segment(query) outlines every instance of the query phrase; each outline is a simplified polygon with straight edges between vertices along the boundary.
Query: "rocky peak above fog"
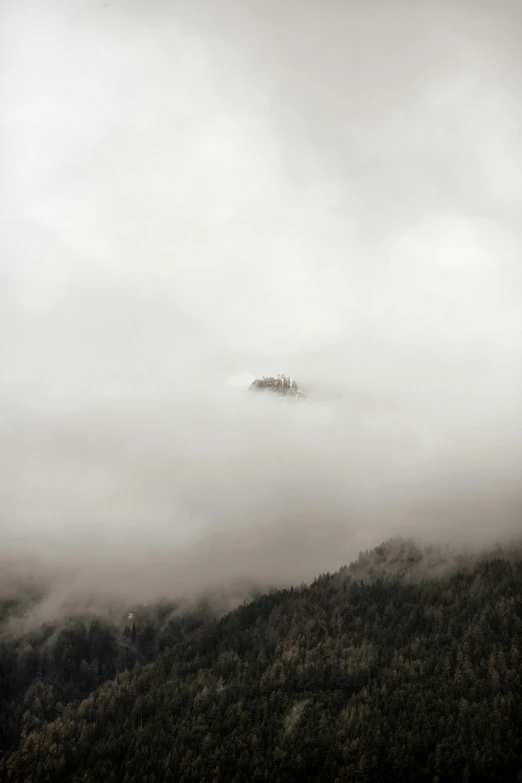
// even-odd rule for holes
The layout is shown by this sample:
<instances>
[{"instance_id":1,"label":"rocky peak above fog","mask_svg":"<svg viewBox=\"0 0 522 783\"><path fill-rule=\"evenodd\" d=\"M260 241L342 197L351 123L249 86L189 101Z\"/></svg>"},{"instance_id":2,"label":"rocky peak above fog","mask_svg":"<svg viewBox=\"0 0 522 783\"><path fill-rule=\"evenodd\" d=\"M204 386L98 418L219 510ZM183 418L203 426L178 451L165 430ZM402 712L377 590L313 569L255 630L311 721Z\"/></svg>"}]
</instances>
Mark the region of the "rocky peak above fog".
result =
<instances>
[{"instance_id":1,"label":"rocky peak above fog","mask_svg":"<svg viewBox=\"0 0 522 783\"><path fill-rule=\"evenodd\" d=\"M248 391L269 391L277 394L283 397L288 397L304 401L308 399L300 390L296 381L289 376L284 374L280 374L276 376L269 376L254 380Z\"/></svg>"}]
</instances>

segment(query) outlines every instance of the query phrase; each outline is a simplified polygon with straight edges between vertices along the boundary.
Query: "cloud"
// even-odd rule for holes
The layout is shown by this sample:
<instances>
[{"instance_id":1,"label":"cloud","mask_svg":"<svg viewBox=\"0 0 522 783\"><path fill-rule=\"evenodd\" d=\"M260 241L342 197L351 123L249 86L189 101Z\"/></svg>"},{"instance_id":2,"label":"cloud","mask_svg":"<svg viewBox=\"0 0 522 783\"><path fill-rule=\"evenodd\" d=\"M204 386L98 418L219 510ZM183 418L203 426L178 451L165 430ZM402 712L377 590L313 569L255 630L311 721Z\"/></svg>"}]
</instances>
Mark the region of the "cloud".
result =
<instances>
[{"instance_id":1,"label":"cloud","mask_svg":"<svg viewBox=\"0 0 522 783\"><path fill-rule=\"evenodd\" d=\"M85 2L4 3L0 12L0 333L0 433L2 445L0 546L7 558L38 556L54 566L72 569L78 589L140 595L193 590L236 580L297 581L356 557L358 548L399 532L483 543L515 533L519 524L520 406L522 357L520 187L518 180L522 118L518 94L522 64L514 31L519 10L488 3L409 8L400 3L358 4L281 2L267 13L254 3ZM256 375L290 372L314 402L304 411L247 398L243 391Z\"/></svg>"}]
</instances>

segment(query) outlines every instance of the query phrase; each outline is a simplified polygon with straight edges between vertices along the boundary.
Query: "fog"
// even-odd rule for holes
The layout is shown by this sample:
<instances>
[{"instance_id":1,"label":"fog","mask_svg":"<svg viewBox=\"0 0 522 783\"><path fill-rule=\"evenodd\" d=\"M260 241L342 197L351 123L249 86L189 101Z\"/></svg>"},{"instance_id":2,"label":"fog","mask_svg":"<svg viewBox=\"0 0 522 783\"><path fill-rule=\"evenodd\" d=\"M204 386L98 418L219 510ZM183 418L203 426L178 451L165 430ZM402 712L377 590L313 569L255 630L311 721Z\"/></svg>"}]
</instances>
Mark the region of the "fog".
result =
<instances>
[{"instance_id":1,"label":"fog","mask_svg":"<svg viewBox=\"0 0 522 783\"><path fill-rule=\"evenodd\" d=\"M0 9L0 543L3 594L24 574L54 574L57 603L85 594L141 601L249 584L292 584L337 568L389 536L403 535L475 549L516 537L521 533L522 210L522 7L510 2L318 2L224 2L3 0ZM306 406L245 392L255 376L289 372L312 401Z\"/></svg>"}]
</instances>

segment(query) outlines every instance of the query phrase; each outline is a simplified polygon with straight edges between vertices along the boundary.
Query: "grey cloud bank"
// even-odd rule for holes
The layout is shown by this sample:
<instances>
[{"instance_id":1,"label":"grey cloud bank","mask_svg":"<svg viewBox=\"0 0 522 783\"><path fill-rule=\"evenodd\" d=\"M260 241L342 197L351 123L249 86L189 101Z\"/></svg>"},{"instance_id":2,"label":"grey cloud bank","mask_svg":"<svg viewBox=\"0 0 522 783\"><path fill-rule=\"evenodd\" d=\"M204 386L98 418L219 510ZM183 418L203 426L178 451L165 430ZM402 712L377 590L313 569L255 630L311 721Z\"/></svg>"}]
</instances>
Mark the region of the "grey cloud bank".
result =
<instances>
[{"instance_id":1,"label":"grey cloud bank","mask_svg":"<svg viewBox=\"0 0 522 783\"><path fill-rule=\"evenodd\" d=\"M336 567L386 536L405 533L479 546L520 533L522 338L521 210L522 62L517 37L522 15L516 3L244 3L78 2L4 2L0 11L0 421L1 432L0 547L5 558L38 557L52 566L72 569L77 589L156 595L242 581L297 581ZM302 411L248 398L245 391L253 377L289 372L315 403Z\"/></svg>"}]
</instances>

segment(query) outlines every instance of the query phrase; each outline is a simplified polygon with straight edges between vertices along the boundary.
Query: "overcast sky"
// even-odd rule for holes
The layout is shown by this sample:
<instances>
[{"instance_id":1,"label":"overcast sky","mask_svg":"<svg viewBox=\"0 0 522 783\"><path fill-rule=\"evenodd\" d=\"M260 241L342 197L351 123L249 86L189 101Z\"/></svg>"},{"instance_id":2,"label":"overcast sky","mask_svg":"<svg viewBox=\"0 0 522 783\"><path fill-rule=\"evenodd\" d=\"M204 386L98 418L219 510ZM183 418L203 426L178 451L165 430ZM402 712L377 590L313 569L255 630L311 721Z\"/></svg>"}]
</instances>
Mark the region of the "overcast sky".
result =
<instances>
[{"instance_id":1,"label":"overcast sky","mask_svg":"<svg viewBox=\"0 0 522 783\"><path fill-rule=\"evenodd\" d=\"M407 452L423 461L434 443L455 451L464 433L487 445L496 432L496 454L509 453L496 469L504 481L513 481L520 440L522 385L522 4L513 1L269 0L171 2L156 0L3 0L0 6L0 388L4 504L0 524L13 538L13 521L49 530L99 517L105 490L117 494L120 532L131 507L140 520L157 501L173 460L178 464L193 438L191 500L214 482L221 441L233 442L234 482L246 445L267 430L245 412L236 420L224 389L243 389L256 376L287 371L322 407L307 433L330 444L329 474L342 484L341 431L357 426L366 460L359 468L363 485L373 472L374 460L399 461L395 438L413 438L417 450ZM138 489L129 462L129 453L148 454L148 484ZM174 458L160 435L182 419L184 432ZM278 424L303 452L294 421ZM337 522L345 515L349 500L338 494L334 503ZM246 489L238 518L257 494ZM334 492L317 479L313 497ZM159 516L169 525L170 494ZM321 469L314 454L301 470ZM214 519L231 513L228 499ZM272 468L263 478L274 494ZM508 447L497 433L509 433Z\"/></svg>"}]
</instances>

